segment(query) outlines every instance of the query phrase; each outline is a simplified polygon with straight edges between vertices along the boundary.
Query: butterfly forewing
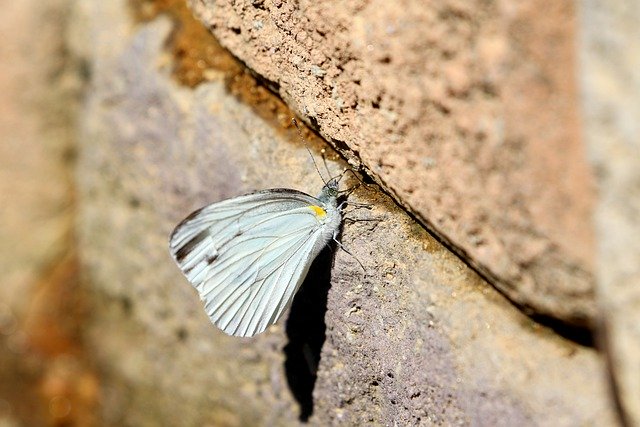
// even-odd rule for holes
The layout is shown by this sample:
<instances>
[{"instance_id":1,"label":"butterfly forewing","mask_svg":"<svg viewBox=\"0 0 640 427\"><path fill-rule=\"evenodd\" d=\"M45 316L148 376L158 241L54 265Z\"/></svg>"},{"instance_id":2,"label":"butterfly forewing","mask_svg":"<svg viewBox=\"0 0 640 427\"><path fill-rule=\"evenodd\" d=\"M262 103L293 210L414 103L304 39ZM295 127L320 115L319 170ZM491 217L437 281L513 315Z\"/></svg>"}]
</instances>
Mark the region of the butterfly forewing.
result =
<instances>
[{"instance_id":1,"label":"butterfly forewing","mask_svg":"<svg viewBox=\"0 0 640 427\"><path fill-rule=\"evenodd\" d=\"M251 336L263 331L270 325L276 322L290 304L310 265L310 257L315 257L319 241L323 239L322 227L310 206L318 204L318 200L304 193L286 189L274 189L246 195L207 206L193 213L177 226L170 239L170 250L179 267L199 293L205 305L205 309L214 324L230 335Z\"/></svg>"}]
</instances>

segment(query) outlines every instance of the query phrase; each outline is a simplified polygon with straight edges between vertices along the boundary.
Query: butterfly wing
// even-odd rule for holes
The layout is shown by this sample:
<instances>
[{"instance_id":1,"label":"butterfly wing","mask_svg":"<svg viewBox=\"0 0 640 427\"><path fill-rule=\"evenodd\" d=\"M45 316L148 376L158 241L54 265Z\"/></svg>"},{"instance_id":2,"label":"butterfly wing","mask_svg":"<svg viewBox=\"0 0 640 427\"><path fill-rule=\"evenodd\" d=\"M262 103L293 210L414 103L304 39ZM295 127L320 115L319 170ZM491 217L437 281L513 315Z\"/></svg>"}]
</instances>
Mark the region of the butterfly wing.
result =
<instances>
[{"instance_id":1,"label":"butterfly wing","mask_svg":"<svg viewBox=\"0 0 640 427\"><path fill-rule=\"evenodd\" d=\"M238 336L252 336L263 331L270 325L276 322L290 304L296 291L303 281L320 244L324 245L322 227L310 206L318 204L318 200L304 193L286 189L274 189L251 194L209 205L193 213L177 226L170 239L170 250L179 267L199 293L211 321L227 334Z\"/></svg>"}]
</instances>

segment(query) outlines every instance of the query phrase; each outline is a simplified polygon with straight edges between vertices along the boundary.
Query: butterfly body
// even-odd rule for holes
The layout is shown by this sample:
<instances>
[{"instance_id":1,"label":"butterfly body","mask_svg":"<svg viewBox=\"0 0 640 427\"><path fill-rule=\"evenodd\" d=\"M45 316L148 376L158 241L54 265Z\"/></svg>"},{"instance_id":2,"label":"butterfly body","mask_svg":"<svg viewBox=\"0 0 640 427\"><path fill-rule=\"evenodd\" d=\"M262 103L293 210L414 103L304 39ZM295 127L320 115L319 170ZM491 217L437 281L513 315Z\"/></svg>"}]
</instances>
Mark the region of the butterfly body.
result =
<instances>
[{"instance_id":1,"label":"butterfly body","mask_svg":"<svg viewBox=\"0 0 640 427\"><path fill-rule=\"evenodd\" d=\"M274 189L257 192L211 204L194 212L177 225L170 238L170 251L180 269L198 292L212 323L228 334L238 336L252 336L261 332L278 320L290 305L296 292L302 283L315 257L338 233L342 219L341 210L337 203L338 183L334 178L326 184L317 198L292 189Z\"/></svg>"}]
</instances>

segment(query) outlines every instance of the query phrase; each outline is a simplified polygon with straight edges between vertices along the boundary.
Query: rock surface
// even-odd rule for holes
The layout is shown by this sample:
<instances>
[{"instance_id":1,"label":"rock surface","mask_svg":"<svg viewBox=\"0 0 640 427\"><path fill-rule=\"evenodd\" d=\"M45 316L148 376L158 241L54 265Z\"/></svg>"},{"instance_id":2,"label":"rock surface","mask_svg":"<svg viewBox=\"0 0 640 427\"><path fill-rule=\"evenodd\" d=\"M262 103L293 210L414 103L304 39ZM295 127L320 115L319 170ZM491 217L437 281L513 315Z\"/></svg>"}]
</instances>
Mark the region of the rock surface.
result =
<instances>
[{"instance_id":1,"label":"rock surface","mask_svg":"<svg viewBox=\"0 0 640 427\"><path fill-rule=\"evenodd\" d=\"M297 425L299 417L314 425L391 424L556 425L614 425L615 417L609 402L603 364L595 350L564 339L532 321L424 230L375 185L356 190L351 199L372 204L372 210L356 210L348 216L374 221L345 222L341 242L365 265L364 273L355 260L342 251L321 254L286 319L262 335L248 340L227 337L211 325L196 295L168 255L167 238L174 225L195 207L260 188L289 187L316 194L322 184L294 130L277 124L288 122L292 114L274 97L255 84L242 90L229 82L247 78L212 69L196 87L183 86L172 75L180 60L170 48L193 21L176 24L165 16L134 26L124 1L101 2L79 1L70 40L73 53L88 62L92 84L80 120L80 153L78 163L80 251L95 307L87 335L104 375L104 423L114 425ZM326 152L330 169L335 172L345 166L331 151ZM261 108L241 102L248 92L262 99ZM316 159L324 144L308 134ZM271 121L262 117L270 107Z\"/></svg>"},{"instance_id":2,"label":"rock surface","mask_svg":"<svg viewBox=\"0 0 640 427\"><path fill-rule=\"evenodd\" d=\"M571 3L542 0L521 3L442 1L427 4L418 0L395 2L372 0L355 2L188 0L193 10L224 46L270 84L289 104L355 165L361 165L384 189L511 299L531 312L583 326L593 326L596 312L593 278L593 231L590 225L595 193L581 138L575 64L575 11Z\"/></svg>"}]
</instances>

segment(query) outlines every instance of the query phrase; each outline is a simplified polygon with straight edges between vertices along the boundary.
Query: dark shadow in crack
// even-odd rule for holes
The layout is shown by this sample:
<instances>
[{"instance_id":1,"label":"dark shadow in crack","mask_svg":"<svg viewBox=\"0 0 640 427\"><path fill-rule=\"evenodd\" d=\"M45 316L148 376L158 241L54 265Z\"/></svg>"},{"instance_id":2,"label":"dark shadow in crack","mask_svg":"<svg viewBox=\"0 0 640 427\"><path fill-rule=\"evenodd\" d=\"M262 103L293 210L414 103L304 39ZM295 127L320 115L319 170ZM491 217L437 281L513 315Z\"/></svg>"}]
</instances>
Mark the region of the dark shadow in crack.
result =
<instances>
[{"instance_id":1,"label":"dark shadow in crack","mask_svg":"<svg viewBox=\"0 0 640 427\"><path fill-rule=\"evenodd\" d=\"M594 347L595 344L593 331L588 328L569 324L560 320L547 316L535 314L530 314L529 317L536 322L551 329L556 333L564 338L572 341L579 345L586 347Z\"/></svg>"}]
</instances>

